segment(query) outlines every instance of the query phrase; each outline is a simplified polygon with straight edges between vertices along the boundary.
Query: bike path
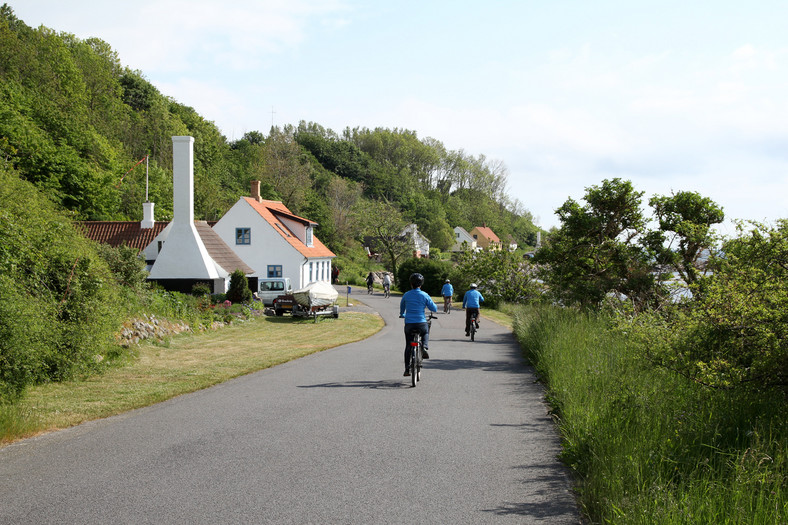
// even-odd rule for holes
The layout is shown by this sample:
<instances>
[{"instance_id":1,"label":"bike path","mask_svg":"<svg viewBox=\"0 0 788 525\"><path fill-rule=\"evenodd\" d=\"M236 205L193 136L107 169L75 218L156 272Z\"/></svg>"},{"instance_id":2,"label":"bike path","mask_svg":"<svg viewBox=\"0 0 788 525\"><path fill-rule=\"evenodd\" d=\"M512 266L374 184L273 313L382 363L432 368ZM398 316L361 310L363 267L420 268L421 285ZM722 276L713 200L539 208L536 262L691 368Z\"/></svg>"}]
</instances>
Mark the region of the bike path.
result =
<instances>
[{"instance_id":1,"label":"bike path","mask_svg":"<svg viewBox=\"0 0 788 525\"><path fill-rule=\"evenodd\" d=\"M386 321L384 329L370 339L329 350L160 404L14 444L0 450L0 523L556 523L580 523L567 472L556 458L561 449L538 384L509 331L484 319L474 344L464 336L464 311L456 310L433 321L430 350L419 385L414 389L403 373L404 336L398 297L368 296L355 288L350 300L360 299Z\"/></svg>"}]
</instances>

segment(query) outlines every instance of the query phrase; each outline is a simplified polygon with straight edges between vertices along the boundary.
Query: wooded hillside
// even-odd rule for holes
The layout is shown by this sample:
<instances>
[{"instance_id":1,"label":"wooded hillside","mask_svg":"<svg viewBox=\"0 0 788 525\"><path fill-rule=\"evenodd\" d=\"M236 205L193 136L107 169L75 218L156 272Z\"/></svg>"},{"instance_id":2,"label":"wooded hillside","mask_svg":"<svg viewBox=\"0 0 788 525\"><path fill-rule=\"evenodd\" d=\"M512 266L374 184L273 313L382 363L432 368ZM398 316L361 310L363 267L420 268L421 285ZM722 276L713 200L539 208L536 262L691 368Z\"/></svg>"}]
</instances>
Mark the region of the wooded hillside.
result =
<instances>
[{"instance_id":1,"label":"wooded hillside","mask_svg":"<svg viewBox=\"0 0 788 525\"><path fill-rule=\"evenodd\" d=\"M397 221L416 223L423 234L439 249L449 248L453 238L452 228L488 225L505 241L510 238L523 247L535 244L537 228L522 204L506 196L507 170L503 163L460 151L448 151L438 139L419 138L415 130L348 128L339 133L308 122L246 133L242 139L230 143L213 124L191 108L177 102L177 94L162 94L139 72L124 66L111 44L95 38L84 40L43 27L33 29L16 17L7 3L0 8L0 150L4 163L80 220L140 220L146 190L144 165L128 171L149 154L149 200L156 203L156 220L170 220L172 211L171 135L195 136L195 217L215 221L242 195L249 195L250 180L261 180L263 198L282 200L293 212L319 222L319 237L337 254L357 245L363 234L363 223L351 219L377 200L392 203Z\"/></svg>"}]
</instances>

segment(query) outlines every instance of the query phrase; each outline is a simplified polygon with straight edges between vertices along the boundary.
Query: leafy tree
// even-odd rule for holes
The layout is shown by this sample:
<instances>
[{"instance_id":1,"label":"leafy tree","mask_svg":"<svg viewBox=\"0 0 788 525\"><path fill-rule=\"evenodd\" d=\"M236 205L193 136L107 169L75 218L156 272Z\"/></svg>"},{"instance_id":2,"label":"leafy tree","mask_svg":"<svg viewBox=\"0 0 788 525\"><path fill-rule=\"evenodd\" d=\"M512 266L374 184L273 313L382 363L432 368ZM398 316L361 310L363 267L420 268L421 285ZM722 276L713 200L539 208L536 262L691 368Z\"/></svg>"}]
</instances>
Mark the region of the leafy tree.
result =
<instances>
[{"instance_id":1,"label":"leafy tree","mask_svg":"<svg viewBox=\"0 0 788 525\"><path fill-rule=\"evenodd\" d=\"M369 244L372 248L382 254L387 266L394 275L398 275L398 264L413 253L413 246L402 233L407 224L398 209L388 202L376 201L362 201L356 207L354 214L361 228L361 235Z\"/></svg>"},{"instance_id":2,"label":"leafy tree","mask_svg":"<svg viewBox=\"0 0 788 525\"><path fill-rule=\"evenodd\" d=\"M265 141L265 179L270 183L285 205L295 213L301 213L308 197L308 191L311 187L312 167L302 149L294 139L292 129L280 130L276 127Z\"/></svg>"},{"instance_id":3,"label":"leafy tree","mask_svg":"<svg viewBox=\"0 0 788 525\"><path fill-rule=\"evenodd\" d=\"M703 197L697 193L684 191L670 196L655 196L649 201L659 223L659 230L650 232L646 238L645 244L655 252L658 263L668 266L671 270L677 272L687 285L694 285L700 276L705 275L706 269L702 261L703 255L708 256L715 245L717 240L711 229L713 225L721 223L724 218L723 210L710 199Z\"/></svg>"},{"instance_id":4,"label":"leafy tree","mask_svg":"<svg viewBox=\"0 0 788 525\"><path fill-rule=\"evenodd\" d=\"M138 72L126 71L119 79L120 86L122 87L122 101L134 110L140 112L150 110L156 102L156 98L160 95L157 89Z\"/></svg>"},{"instance_id":5,"label":"leafy tree","mask_svg":"<svg viewBox=\"0 0 788 525\"><path fill-rule=\"evenodd\" d=\"M451 272L451 280L455 288L460 295L469 288L470 283L476 283L485 298L485 305L494 307L502 302L521 303L527 303L541 300L543 293L542 286L538 283L535 268L530 264L530 260L519 257L514 253L503 250L498 251L466 252L462 253L457 264Z\"/></svg>"},{"instance_id":6,"label":"leafy tree","mask_svg":"<svg viewBox=\"0 0 788 525\"><path fill-rule=\"evenodd\" d=\"M739 236L724 242L721 256L711 259L713 273L693 286L694 300L667 310L639 316L628 328L630 334L641 342L651 360L702 384L717 388L742 388L754 390L777 389L788 395L788 220L782 218L775 227L750 222L751 231L745 232L745 224L739 223Z\"/></svg>"},{"instance_id":7,"label":"leafy tree","mask_svg":"<svg viewBox=\"0 0 788 525\"><path fill-rule=\"evenodd\" d=\"M541 275L555 299L565 304L577 304L594 307L600 304L606 295L612 292L628 297L639 310L654 300L657 291L646 251L635 241L644 233L646 221L641 210L642 192L635 191L630 181L614 180L603 180L602 185L587 187L584 206L570 198L556 211L562 226L546 240L545 246L536 254L536 261L545 265Z\"/></svg>"}]
</instances>

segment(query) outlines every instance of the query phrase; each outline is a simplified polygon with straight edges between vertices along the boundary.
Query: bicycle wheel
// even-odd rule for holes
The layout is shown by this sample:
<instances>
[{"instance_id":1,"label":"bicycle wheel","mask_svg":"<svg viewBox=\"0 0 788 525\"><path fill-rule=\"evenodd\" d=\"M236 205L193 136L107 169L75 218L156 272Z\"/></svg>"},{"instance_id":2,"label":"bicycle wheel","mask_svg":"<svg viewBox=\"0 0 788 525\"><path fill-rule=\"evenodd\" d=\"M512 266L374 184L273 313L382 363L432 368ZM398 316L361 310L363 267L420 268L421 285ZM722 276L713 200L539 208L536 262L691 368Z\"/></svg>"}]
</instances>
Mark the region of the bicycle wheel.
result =
<instances>
[{"instance_id":1,"label":"bicycle wheel","mask_svg":"<svg viewBox=\"0 0 788 525\"><path fill-rule=\"evenodd\" d=\"M416 386L418 379L418 366L417 355L416 355L418 347L413 345L411 356L411 379L412 387Z\"/></svg>"},{"instance_id":2,"label":"bicycle wheel","mask_svg":"<svg viewBox=\"0 0 788 525\"><path fill-rule=\"evenodd\" d=\"M473 341L475 340L475 336L476 330L475 325L475 321L472 321L471 323L470 334L470 340Z\"/></svg>"}]
</instances>

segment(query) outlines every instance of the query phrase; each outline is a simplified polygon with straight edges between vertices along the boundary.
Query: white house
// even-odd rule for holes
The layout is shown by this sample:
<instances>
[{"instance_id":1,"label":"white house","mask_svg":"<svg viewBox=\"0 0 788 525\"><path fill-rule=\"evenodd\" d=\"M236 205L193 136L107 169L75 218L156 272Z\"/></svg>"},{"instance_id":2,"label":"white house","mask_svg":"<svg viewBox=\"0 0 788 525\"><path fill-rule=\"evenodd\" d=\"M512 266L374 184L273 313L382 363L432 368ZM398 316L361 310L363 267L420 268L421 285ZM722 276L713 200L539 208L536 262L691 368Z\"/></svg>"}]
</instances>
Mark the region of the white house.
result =
<instances>
[{"instance_id":1,"label":"white house","mask_svg":"<svg viewBox=\"0 0 788 525\"><path fill-rule=\"evenodd\" d=\"M455 241L451 249L452 252L461 252L467 250L477 251L477 241L463 227L454 227Z\"/></svg>"},{"instance_id":2,"label":"white house","mask_svg":"<svg viewBox=\"0 0 788 525\"><path fill-rule=\"evenodd\" d=\"M331 282L331 271L332 261L335 256L314 234L315 222L296 216L280 201L263 200L260 196L260 181L252 181L252 197L242 197L233 206L213 227L214 231L227 243L244 262L254 270L252 278L288 277L294 289L302 288L308 284L317 281Z\"/></svg>"},{"instance_id":3,"label":"white house","mask_svg":"<svg viewBox=\"0 0 788 525\"><path fill-rule=\"evenodd\" d=\"M402 236L408 239L413 248L414 257L418 258L423 257L429 257L430 245L429 240L418 231L416 224L411 224L406 226L401 233Z\"/></svg>"}]
</instances>

